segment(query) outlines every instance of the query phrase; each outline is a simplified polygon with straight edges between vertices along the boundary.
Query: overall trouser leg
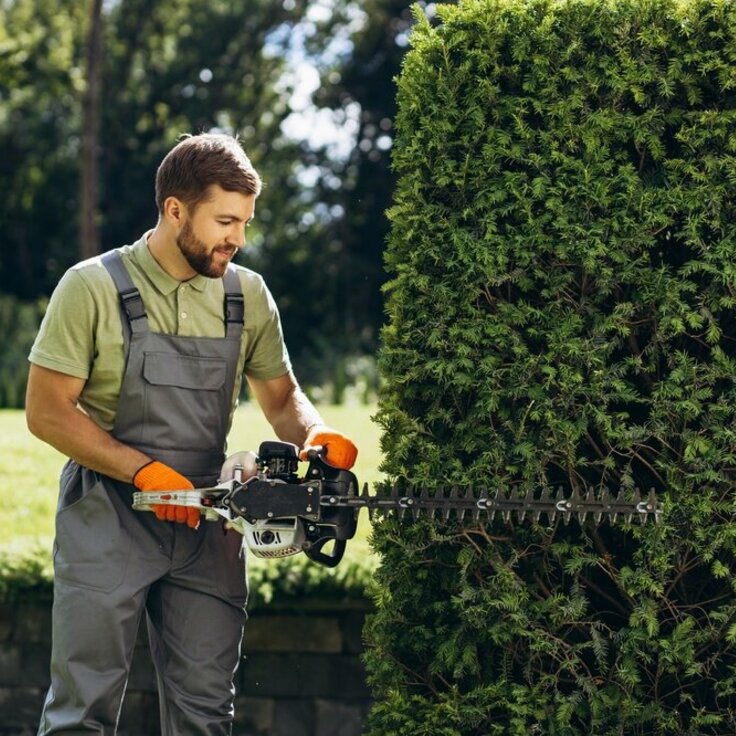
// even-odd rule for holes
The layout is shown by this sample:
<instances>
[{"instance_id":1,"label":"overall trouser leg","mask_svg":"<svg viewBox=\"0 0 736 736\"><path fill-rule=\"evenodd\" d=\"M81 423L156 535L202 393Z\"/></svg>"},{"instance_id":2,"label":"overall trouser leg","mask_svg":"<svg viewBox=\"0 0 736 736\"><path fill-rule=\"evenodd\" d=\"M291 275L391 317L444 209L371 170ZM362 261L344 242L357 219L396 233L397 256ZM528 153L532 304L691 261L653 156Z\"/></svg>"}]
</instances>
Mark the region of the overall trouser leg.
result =
<instances>
[{"instance_id":1,"label":"overall trouser leg","mask_svg":"<svg viewBox=\"0 0 736 736\"><path fill-rule=\"evenodd\" d=\"M183 527L175 528L171 572L151 587L147 603L149 639L159 684L162 735L220 736L231 733L234 696L234 676L238 665L243 626L245 622L246 585L241 536L233 531L225 534L221 524L205 523L196 531Z\"/></svg>"},{"instance_id":2,"label":"overall trouser leg","mask_svg":"<svg viewBox=\"0 0 736 736\"><path fill-rule=\"evenodd\" d=\"M60 502L56 520L56 550L54 560L54 604L52 622L51 684L40 721L39 734L102 734L112 736L116 730L140 623L144 610L150 584L170 570L170 557L162 552L171 530L154 518L138 514L130 508L131 488L70 462L62 472Z\"/></svg>"},{"instance_id":3,"label":"overall trouser leg","mask_svg":"<svg viewBox=\"0 0 736 736\"><path fill-rule=\"evenodd\" d=\"M112 736L116 731L146 596L146 590L135 593L121 588L112 593L88 590L57 581L54 587L53 637L51 661L51 682L39 729L39 734L102 734Z\"/></svg>"},{"instance_id":4,"label":"overall trouser leg","mask_svg":"<svg viewBox=\"0 0 736 736\"><path fill-rule=\"evenodd\" d=\"M225 736L231 733L234 707L234 675L238 665L244 618L243 609L206 594L186 589L174 583L159 581L150 592L148 611L149 641L157 672L160 702L162 736Z\"/></svg>"}]
</instances>

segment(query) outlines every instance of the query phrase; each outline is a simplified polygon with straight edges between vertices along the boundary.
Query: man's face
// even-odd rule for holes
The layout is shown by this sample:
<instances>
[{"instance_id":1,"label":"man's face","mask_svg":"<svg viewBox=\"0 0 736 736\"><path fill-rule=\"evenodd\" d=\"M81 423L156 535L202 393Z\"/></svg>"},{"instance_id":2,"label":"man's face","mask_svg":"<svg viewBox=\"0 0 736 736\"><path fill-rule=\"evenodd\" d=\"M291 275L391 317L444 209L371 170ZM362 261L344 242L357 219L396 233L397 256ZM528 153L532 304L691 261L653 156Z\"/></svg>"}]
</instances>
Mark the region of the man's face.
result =
<instances>
[{"instance_id":1,"label":"man's face","mask_svg":"<svg viewBox=\"0 0 736 736\"><path fill-rule=\"evenodd\" d=\"M198 205L193 214L187 216L176 239L177 246L192 269L198 273L210 278L222 278L229 263L239 249L246 245L245 228L253 218L255 206L255 196L226 191L215 185L210 188L210 198Z\"/></svg>"}]
</instances>

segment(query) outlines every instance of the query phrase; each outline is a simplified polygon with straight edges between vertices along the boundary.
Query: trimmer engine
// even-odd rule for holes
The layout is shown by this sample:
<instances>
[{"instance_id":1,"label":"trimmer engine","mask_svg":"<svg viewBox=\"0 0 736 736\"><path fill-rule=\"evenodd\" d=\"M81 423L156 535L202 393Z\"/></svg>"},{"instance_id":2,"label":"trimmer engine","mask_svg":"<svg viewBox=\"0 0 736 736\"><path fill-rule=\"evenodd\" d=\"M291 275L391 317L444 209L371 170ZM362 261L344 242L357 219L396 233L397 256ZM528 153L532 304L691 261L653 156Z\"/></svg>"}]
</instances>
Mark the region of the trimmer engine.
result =
<instances>
[{"instance_id":1,"label":"trimmer engine","mask_svg":"<svg viewBox=\"0 0 736 736\"><path fill-rule=\"evenodd\" d=\"M270 558L287 556L303 551L310 559L331 567L337 565L343 556L347 540L355 536L358 509L345 507L332 508L321 505L321 498L326 495L357 495L358 481L351 472L333 467L326 463L318 451L311 451L306 476L302 480L298 476L298 448L293 444L277 441L268 441L261 444L258 454L259 473L223 500L223 504L245 522L242 528L249 549L257 556ZM300 506L300 515L286 516L289 511L293 512L295 500ZM323 553L323 548L333 540L334 544L331 554Z\"/></svg>"}]
</instances>

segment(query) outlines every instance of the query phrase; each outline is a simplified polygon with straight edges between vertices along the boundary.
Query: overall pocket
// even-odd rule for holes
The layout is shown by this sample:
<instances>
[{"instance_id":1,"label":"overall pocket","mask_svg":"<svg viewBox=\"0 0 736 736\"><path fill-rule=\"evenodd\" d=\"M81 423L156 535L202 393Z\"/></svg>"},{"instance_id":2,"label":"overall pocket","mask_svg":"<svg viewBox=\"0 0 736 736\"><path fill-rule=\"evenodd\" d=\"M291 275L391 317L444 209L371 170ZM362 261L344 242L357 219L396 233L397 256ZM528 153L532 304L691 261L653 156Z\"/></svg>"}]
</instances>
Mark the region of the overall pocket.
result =
<instances>
[{"instance_id":1,"label":"overall pocket","mask_svg":"<svg viewBox=\"0 0 736 736\"><path fill-rule=\"evenodd\" d=\"M223 426L222 407L228 405L224 394L226 390L227 364L224 359L182 355L171 353L147 352L144 357L143 373L144 385L144 444L164 449L197 450L221 449L218 445Z\"/></svg>"},{"instance_id":2,"label":"overall pocket","mask_svg":"<svg viewBox=\"0 0 736 736\"><path fill-rule=\"evenodd\" d=\"M56 519L56 533L54 557L54 572L57 579L78 587L106 592L110 592L120 585L125 577L130 551L130 537L122 526L118 513L109 495L102 476L74 463L65 467L61 477L60 498Z\"/></svg>"},{"instance_id":3,"label":"overall pocket","mask_svg":"<svg viewBox=\"0 0 736 736\"><path fill-rule=\"evenodd\" d=\"M218 530L218 541L221 548L218 556L220 561L216 567L219 590L227 599L237 605L245 607L248 595L247 566L244 539L238 532L232 531L223 534Z\"/></svg>"}]
</instances>

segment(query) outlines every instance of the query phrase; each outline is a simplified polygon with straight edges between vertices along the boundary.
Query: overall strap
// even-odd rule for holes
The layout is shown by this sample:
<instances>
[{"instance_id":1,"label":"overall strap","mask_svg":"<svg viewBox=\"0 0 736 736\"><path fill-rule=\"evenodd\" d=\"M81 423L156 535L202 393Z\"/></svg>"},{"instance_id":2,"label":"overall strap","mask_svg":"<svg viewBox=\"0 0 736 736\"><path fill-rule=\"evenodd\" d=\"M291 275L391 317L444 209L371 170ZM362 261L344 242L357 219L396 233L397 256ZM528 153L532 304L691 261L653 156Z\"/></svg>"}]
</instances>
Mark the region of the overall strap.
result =
<instances>
[{"instance_id":1,"label":"overall strap","mask_svg":"<svg viewBox=\"0 0 736 736\"><path fill-rule=\"evenodd\" d=\"M110 274L117 289L120 297L121 309L126 318L124 322L132 333L140 333L147 332L149 328L147 315L140 292L135 286L128 272L123 263L118 251L113 250L105 253L101 256L101 261Z\"/></svg>"},{"instance_id":2,"label":"overall strap","mask_svg":"<svg viewBox=\"0 0 736 736\"><path fill-rule=\"evenodd\" d=\"M236 270L233 266L229 266L223 278L224 290L224 313L226 332L226 338L241 337L244 326L245 312L244 298L240 281Z\"/></svg>"},{"instance_id":3,"label":"overall strap","mask_svg":"<svg viewBox=\"0 0 736 736\"><path fill-rule=\"evenodd\" d=\"M101 261L110 274L117 289L120 297L122 313L127 317L125 321L131 332L135 333L149 331L148 319L140 292L135 286L117 251L113 250L107 252L101 256ZM240 280L234 267L229 267L223 278L224 288L224 317L227 337L240 337L244 326L245 310L244 300Z\"/></svg>"}]
</instances>

